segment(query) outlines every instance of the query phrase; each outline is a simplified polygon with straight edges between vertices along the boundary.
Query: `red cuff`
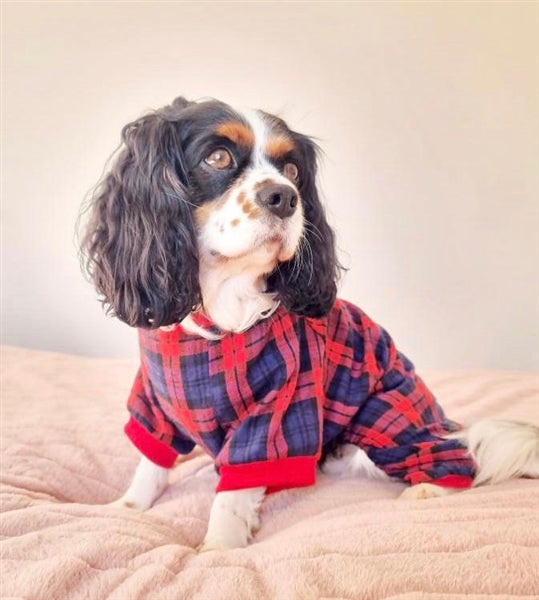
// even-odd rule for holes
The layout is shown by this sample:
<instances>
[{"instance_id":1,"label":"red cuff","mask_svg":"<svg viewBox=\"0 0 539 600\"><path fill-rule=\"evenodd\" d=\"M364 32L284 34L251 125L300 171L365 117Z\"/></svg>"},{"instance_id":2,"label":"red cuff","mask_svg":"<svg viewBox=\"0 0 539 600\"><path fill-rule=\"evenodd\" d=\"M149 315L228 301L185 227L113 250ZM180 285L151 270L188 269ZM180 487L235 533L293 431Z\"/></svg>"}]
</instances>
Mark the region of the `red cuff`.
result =
<instances>
[{"instance_id":1,"label":"red cuff","mask_svg":"<svg viewBox=\"0 0 539 600\"><path fill-rule=\"evenodd\" d=\"M132 416L125 426L124 430L126 434L138 450L148 459L159 466L166 468L171 468L179 454L169 446L154 437L137 421Z\"/></svg>"},{"instance_id":2,"label":"red cuff","mask_svg":"<svg viewBox=\"0 0 539 600\"><path fill-rule=\"evenodd\" d=\"M460 475L447 475L442 478L430 481L430 483L443 487L452 488L457 488L462 489L471 487L473 483L473 478L468 476Z\"/></svg>"},{"instance_id":3,"label":"red cuff","mask_svg":"<svg viewBox=\"0 0 539 600\"><path fill-rule=\"evenodd\" d=\"M217 492L231 490L259 487L266 487L269 494L284 489L309 486L315 484L317 457L291 457L267 462L263 461L245 464L233 465L223 465L219 467L220 479L216 489Z\"/></svg>"}]
</instances>

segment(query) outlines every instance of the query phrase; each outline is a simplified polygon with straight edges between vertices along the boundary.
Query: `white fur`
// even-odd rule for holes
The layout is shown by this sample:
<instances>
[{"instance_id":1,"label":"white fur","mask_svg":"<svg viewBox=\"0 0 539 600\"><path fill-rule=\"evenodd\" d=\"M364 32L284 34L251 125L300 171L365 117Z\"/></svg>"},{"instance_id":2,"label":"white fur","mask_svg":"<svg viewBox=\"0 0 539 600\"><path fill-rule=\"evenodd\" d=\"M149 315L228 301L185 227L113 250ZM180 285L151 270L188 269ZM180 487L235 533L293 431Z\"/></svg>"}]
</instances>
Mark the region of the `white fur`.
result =
<instances>
[{"instance_id":1,"label":"white fur","mask_svg":"<svg viewBox=\"0 0 539 600\"><path fill-rule=\"evenodd\" d=\"M242 332L277 309L278 302L274 296L265 292L265 277L275 269L278 262L289 260L294 256L303 234L303 206L297 188L266 159L264 151L269 134L268 128L262 117L257 112L247 112L246 118L254 134L255 144L251 166L246 169L242 178L217 202L198 229L198 241L200 261L199 277L202 294L204 311L219 328L225 331ZM280 219L256 203L256 185L268 180L272 183L289 186L298 194L299 202L293 215L285 219ZM192 321L186 320L183 324L190 331L206 336ZM252 219L244 209L247 203L257 216Z\"/></svg>"},{"instance_id":2,"label":"white fur","mask_svg":"<svg viewBox=\"0 0 539 600\"><path fill-rule=\"evenodd\" d=\"M272 239L279 239L279 243L273 243L272 248L273 252L271 272L278 261L289 260L294 254L301 238L303 230L303 211L301 199L295 185L281 173L264 155L264 149L270 133L262 117L254 111L249 111L244 115L254 134L254 148L250 166L246 168L242 176L234 186L226 192L221 201L217 201L207 220L198 232L199 251L202 256L217 255L228 258L237 258L249 254ZM299 202L293 215L283 220L256 204L256 186L268 180L275 184L283 185L291 188L298 194ZM261 214L255 218L249 218L239 200L241 196Z\"/></svg>"},{"instance_id":3,"label":"white fur","mask_svg":"<svg viewBox=\"0 0 539 600\"><path fill-rule=\"evenodd\" d=\"M329 455L323 465L321 470L326 473L336 476L346 476L350 475L372 479L385 480L391 479L380 469L379 469L363 450L352 444L345 444L340 446L335 454Z\"/></svg>"},{"instance_id":4,"label":"white fur","mask_svg":"<svg viewBox=\"0 0 539 600\"><path fill-rule=\"evenodd\" d=\"M539 427L530 424L500 420L481 420L463 431L451 436L460 439L468 448L470 453L477 465L477 472L474 482L474 486L489 483L495 484L516 477L539 478Z\"/></svg>"},{"instance_id":5,"label":"white fur","mask_svg":"<svg viewBox=\"0 0 539 600\"><path fill-rule=\"evenodd\" d=\"M293 184L273 168L269 170L248 169L244 179L227 192L221 203L217 201L206 222L198 230L198 244L201 255L217 255L227 258L238 258L249 254L270 241L274 241L272 261L273 269L278 261L290 260L295 252L303 232L303 211L301 197L293 215L283 220L268 211L256 203L256 185L269 180L273 183L287 186L299 193ZM250 205L250 209L260 213L254 219L244 209L245 204L240 204L240 198Z\"/></svg>"},{"instance_id":6,"label":"white fur","mask_svg":"<svg viewBox=\"0 0 539 600\"><path fill-rule=\"evenodd\" d=\"M493 484L517 477L539 478L539 427L529 424L499 420L482 420L459 433L453 434L447 437L458 439L466 445L477 466L477 472L472 485L476 486L488 483ZM333 475L355 475L372 479L389 479L389 477L370 460L364 451L347 443L339 449L336 455L329 456L323 466L323 471ZM400 495L404 499L425 499L445 496L460 490L438 486L433 483L421 483L408 488Z\"/></svg>"},{"instance_id":7,"label":"white fur","mask_svg":"<svg viewBox=\"0 0 539 600\"><path fill-rule=\"evenodd\" d=\"M168 469L158 466L142 455L130 485L128 489L121 498L111 504L120 507L130 508L142 511L148 510L160 496L166 488L168 484Z\"/></svg>"},{"instance_id":8,"label":"white fur","mask_svg":"<svg viewBox=\"0 0 539 600\"><path fill-rule=\"evenodd\" d=\"M272 168L276 170L267 159L264 152L269 135L268 127L262 116L258 110L248 109L243 109L243 116L249 124L254 134L255 140L255 145L253 153L253 166L258 169Z\"/></svg>"},{"instance_id":9,"label":"white fur","mask_svg":"<svg viewBox=\"0 0 539 600\"><path fill-rule=\"evenodd\" d=\"M247 329L260 319L274 312L278 305L278 300L271 294L265 293L265 278L262 274L270 272L273 268L273 249L267 244L259 247L247 256L232 260L226 260L209 256L202 256L201 260L199 277L204 305L204 310L215 324L224 331L240 332Z\"/></svg>"},{"instance_id":10,"label":"white fur","mask_svg":"<svg viewBox=\"0 0 539 600\"><path fill-rule=\"evenodd\" d=\"M464 430L447 437L459 440L466 445L477 466L477 470L473 485L494 484L518 477L526 477L539 478L539 427L530 424L500 420L481 420ZM445 488L428 483L423 483L411 487L404 491L401 497L405 499L424 499L444 496L459 490Z\"/></svg>"},{"instance_id":11,"label":"white fur","mask_svg":"<svg viewBox=\"0 0 539 600\"><path fill-rule=\"evenodd\" d=\"M217 494L212 505L207 532L200 549L202 551L237 548L247 546L254 533L259 527L259 508L265 493L266 487L260 487L240 490L224 491Z\"/></svg>"},{"instance_id":12,"label":"white fur","mask_svg":"<svg viewBox=\"0 0 539 600\"><path fill-rule=\"evenodd\" d=\"M258 487L241 490L227 491L218 493L213 501L206 535L200 549L202 551L242 547L246 546L259 526L258 510L265 494L265 487ZM165 490L168 484L168 470L159 466L142 456L136 470L132 481L128 489L121 498L111 503L111 506L133 509L143 511L149 509Z\"/></svg>"},{"instance_id":13,"label":"white fur","mask_svg":"<svg viewBox=\"0 0 539 600\"><path fill-rule=\"evenodd\" d=\"M539 428L532 425L507 421L484 420L477 423L466 430L450 436L459 439L465 443L478 466L478 470L474 485L499 482L515 477L539 477ZM199 550L204 551L244 547L248 544L259 525L259 508L266 492L263 487L217 493L211 509L207 533ZM142 456L130 486L124 495L111 505L115 506L141 510L147 510L163 492L168 483L168 470L158 466ZM351 444L346 444L341 447L335 456L328 457L322 470L333 475L349 474L374 479L389 480L388 476L371 461L364 451ZM417 500L443 497L460 490L438 486L433 483L423 483L407 488L401 495L402 499Z\"/></svg>"},{"instance_id":14,"label":"white fur","mask_svg":"<svg viewBox=\"0 0 539 600\"><path fill-rule=\"evenodd\" d=\"M430 483L421 483L409 487L404 490L400 496L401 499L412 500L420 500L443 497L459 491L458 489L443 487Z\"/></svg>"},{"instance_id":15,"label":"white fur","mask_svg":"<svg viewBox=\"0 0 539 600\"><path fill-rule=\"evenodd\" d=\"M199 335L204 338L210 340L219 340L222 336L218 334L215 334L208 330L196 324L191 313L186 318L181 321L181 326L187 331L196 335Z\"/></svg>"}]
</instances>

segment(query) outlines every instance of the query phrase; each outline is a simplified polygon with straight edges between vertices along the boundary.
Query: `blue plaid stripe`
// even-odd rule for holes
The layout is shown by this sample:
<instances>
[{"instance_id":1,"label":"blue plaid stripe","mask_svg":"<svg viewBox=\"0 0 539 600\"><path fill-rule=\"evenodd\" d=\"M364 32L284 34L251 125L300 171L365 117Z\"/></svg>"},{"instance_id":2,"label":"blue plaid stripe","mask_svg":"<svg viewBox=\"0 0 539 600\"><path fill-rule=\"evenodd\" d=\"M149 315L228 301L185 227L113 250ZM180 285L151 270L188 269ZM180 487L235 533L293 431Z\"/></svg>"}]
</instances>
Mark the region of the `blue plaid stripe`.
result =
<instances>
[{"instance_id":1,"label":"blue plaid stripe","mask_svg":"<svg viewBox=\"0 0 539 600\"><path fill-rule=\"evenodd\" d=\"M355 443L366 450L371 458L389 474L408 480L412 477L430 480L449 474L473 476L475 466L460 443L442 436L454 429L428 389L416 375L412 363L397 351L388 333L373 322L358 308L344 301L337 301L331 312L322 319L309 319L290 314L282 307L271 317L258 323L243 334L226 334L221 341L207 341L186 333L179 327L172 331L140 330L143 386L130 396L129 407L135 418L153 435L166 441L180 453L198 443L214 456L218 465L242 464L280 459L284 457L320 456L322 446L334 441Z\"/></svg>"}]
</instances>

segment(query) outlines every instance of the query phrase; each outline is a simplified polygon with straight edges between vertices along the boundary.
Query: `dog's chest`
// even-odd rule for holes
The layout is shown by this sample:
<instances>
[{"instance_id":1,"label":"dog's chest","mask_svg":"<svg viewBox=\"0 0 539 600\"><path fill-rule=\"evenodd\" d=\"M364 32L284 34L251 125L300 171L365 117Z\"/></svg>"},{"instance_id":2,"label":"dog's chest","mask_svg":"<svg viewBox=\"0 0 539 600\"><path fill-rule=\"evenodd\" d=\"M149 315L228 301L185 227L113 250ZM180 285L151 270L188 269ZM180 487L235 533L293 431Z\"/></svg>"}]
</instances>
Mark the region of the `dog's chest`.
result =
<instances>
[{"instance_id":1,"label":"dog's chest","mask_svg":"<svg viewBox=\"0 0 539 600\"><path fill-rule=\"evenodd\" d=\"M320 337L306 331L304 319L292 320L285 312L285 317L262 323L242 334L227 335L222 340L210 341L196 336L181 334L175 331L146 335L141 341L142 355L155 398L168 419L179 424L192 437L198 437L206 431L222 430L223 435L235 428L248 417L261 417L272 414L276 410L283 411L293 403L308 401L319 407L323 401L323 343Z\"/></svg>"}]
</instances>

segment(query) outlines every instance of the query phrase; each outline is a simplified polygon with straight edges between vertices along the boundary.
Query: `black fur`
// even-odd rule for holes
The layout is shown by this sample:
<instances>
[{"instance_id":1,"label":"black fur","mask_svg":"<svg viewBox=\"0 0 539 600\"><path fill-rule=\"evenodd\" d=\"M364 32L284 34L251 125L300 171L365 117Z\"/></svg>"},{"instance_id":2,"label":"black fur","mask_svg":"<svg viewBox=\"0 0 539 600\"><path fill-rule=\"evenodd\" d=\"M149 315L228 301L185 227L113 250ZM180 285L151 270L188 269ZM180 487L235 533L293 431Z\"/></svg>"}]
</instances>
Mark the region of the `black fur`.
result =
<instances>
[{"instance_id":1,"label":"black fur","mask_svg":"<svg viewBox=\"0 0 539 600\"><path fill-rule=\"evenodd\" d=\"M236 169L209 177L201 163L212 140L212 133L217 123L242 118L225 104L215 101L195 103L179 97L170 105L145 116L125 126L122 132L122 146L110 170L96 188L90 206L90 217L82 243L84 265L109 312L131 326L155 328L181 321L202 301L198 277L198 257L196 233L192 213L196 206L220 196L247 165L249 157L235 151ZM280 265L268 280L268 288L276 292L289 311L318 318L327 313L335 301L338 270L333 233L327 222L316 189L316 146L309 138L289 131L282 120L266 115L292 136L296 146L295 156L300 172L299 191L304 205L305 221L304 239L294 259Z\"/></svg>"},{"instance_id":2,"label":"black fur","mask_svg":"<svg viewBox=\"0 0 539 600\"><path fill-rule=\"evenodd\" d=\"M320 201L316 185L317 161L317 148L313 141L304 135L291 132L294 142L300 153L300 179L298 187L304 208L304 238L294 258L288 262L280 264L275 272L268 279L268 287L277 293L285 307L291 312L311 317L321 317L328 313L335 301L337 290L337 282L340 271L340 266L336 256L334 232L327 222L324 209Z\"/></svg>"}]
</instances>

